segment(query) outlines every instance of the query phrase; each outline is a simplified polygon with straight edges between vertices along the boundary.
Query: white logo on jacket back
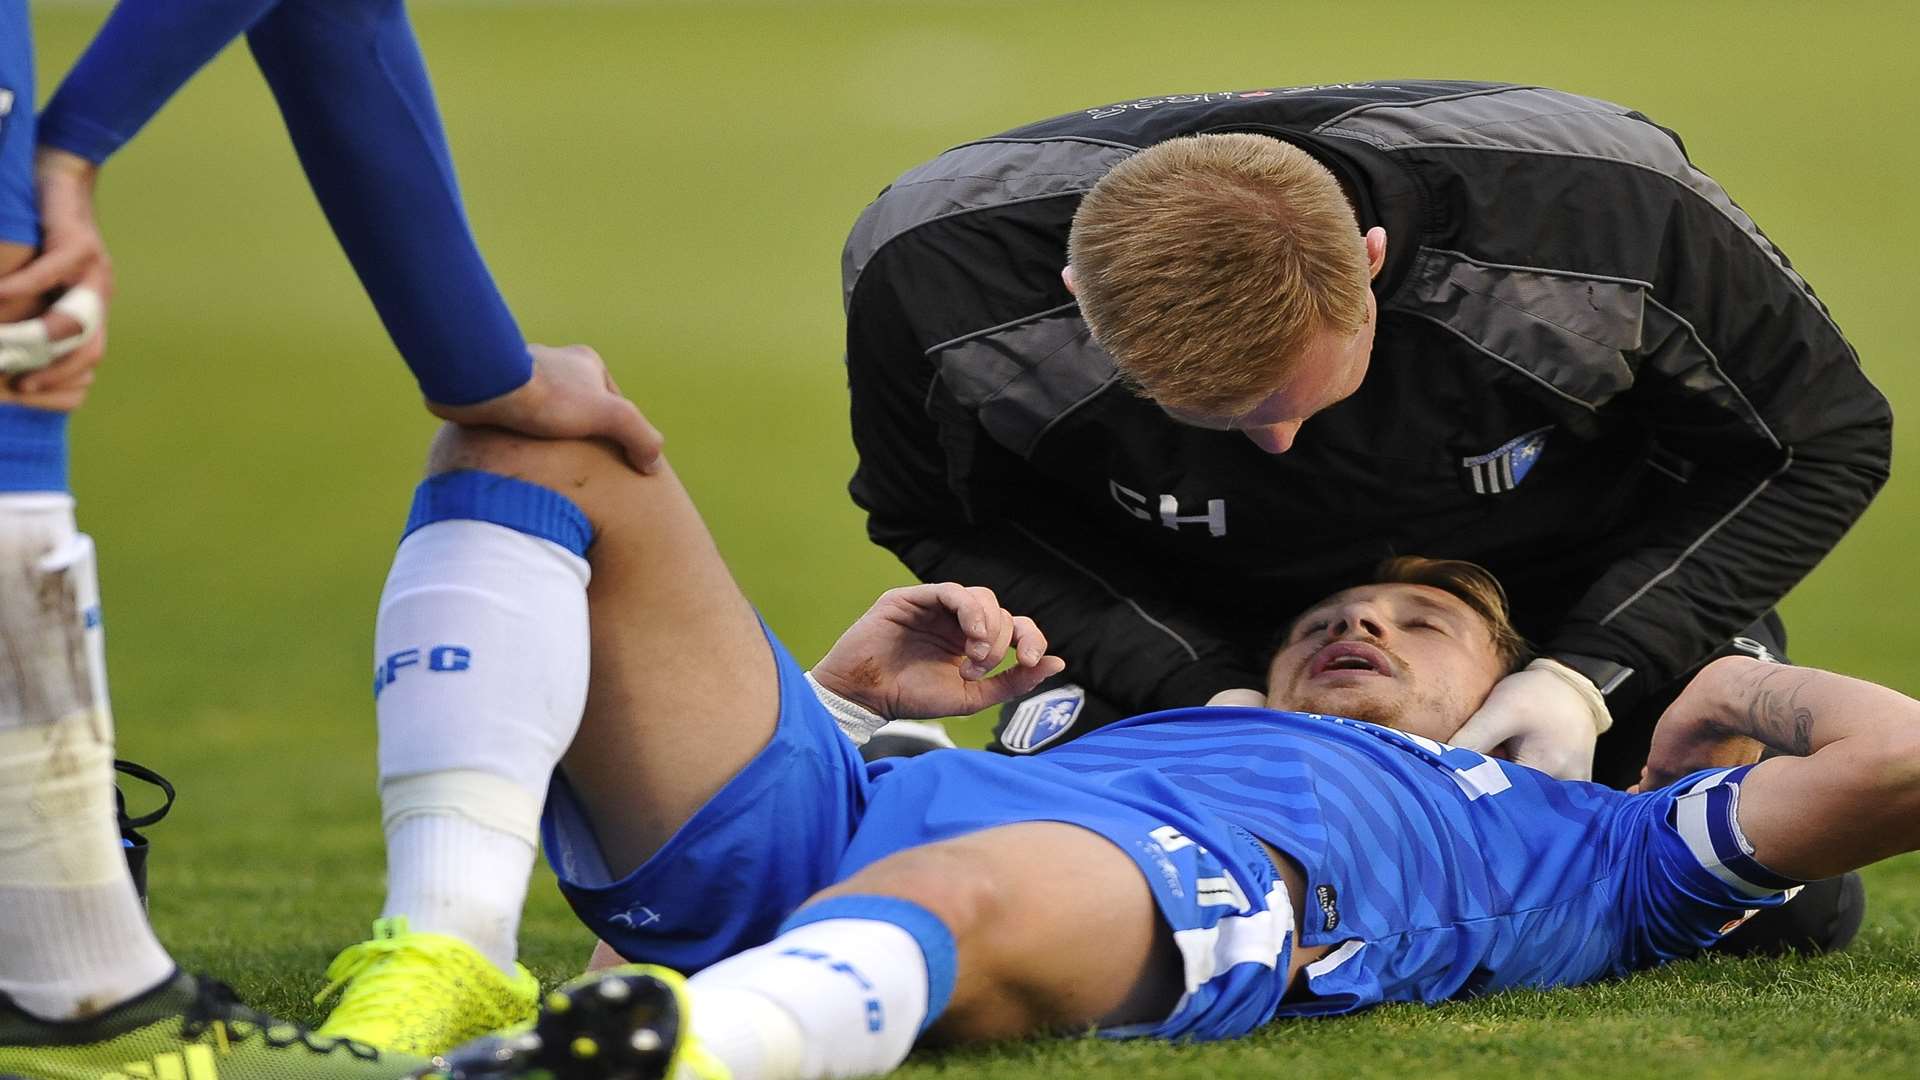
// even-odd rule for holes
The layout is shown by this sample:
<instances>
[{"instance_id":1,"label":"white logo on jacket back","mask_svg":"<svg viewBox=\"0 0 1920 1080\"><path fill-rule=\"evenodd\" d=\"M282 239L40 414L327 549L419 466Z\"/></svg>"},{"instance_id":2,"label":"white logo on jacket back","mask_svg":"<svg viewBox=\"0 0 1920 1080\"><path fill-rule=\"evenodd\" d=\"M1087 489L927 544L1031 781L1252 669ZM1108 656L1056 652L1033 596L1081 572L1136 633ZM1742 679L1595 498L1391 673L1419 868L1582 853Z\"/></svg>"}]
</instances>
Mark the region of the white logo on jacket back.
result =
<instances>
[{"instance_id":1,"label":"white logo on jacket back","mask_svg":"<svg viewBox=\"0 0 1920 1080\"><path fill-rule=\"evenodd\" d=\"M1227 533L1225 499L1207 499L1205 513L1183 514L1178 498L1171 494L1160 494L1154 504L1157 513L1149 511L1148 497L1110 479L1109 488L1111 497L1131 515L1142 520L1152 521L1157 519L1165 528L1177 530L1188 524L1205 524L1212 537L1224 537Z\"/></svg>"}]
</instances>

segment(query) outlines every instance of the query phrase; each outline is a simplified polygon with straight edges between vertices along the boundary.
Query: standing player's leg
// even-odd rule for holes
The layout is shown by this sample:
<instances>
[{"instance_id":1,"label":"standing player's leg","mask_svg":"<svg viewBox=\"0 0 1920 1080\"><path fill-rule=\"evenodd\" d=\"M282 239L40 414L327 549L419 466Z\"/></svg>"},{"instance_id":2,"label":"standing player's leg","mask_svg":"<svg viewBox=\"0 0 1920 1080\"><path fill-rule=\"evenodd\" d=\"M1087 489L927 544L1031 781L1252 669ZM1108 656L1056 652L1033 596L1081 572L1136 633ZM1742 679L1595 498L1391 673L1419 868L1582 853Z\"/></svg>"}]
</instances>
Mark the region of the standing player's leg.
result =
<instances>
[{"instance_id":1,"label":"standing player's leg","mask_svg":"<svg viewBox=\"0 0 1920 1080\"><path fill-rule=\"evenodd\" d=\"M113 740L91 540L77 531L66 480L65 415L0 402L0 832L0 991L29 1013L54 1020L87 1016L164 982L175 968L152 934L125 864L113 795Z\"/></svg>"},{"instance_id":2,"label":"standing player's leg","mask_svg":"<svg viewBox=\"0 0 1920 1080\"><path fill-rule=\"evenodd\" d=\"M175 968L152 934L124 861L113 797L113 743L91 543L77 528L67 480L66 415L10 403L0 394L0 993L33 1016L64 1020L87 1016L166 981ZM0 2L0 274L24 265L34 252L38 229L31 169L33 149L33 69L24 3ZM37 314L31 311L0 311L0 322Z\"/></svg>"},{"instance_id":3,"label":"standing player's leg","mask_svg":"<svg viewBox=\"0 0 1920 1080\"><path fill-rule=\"evenodd\" d=\"M779 688L770 646L679 482L667 468L647 477L633 472L610 447L449 428L442 433L381 602L375 678L381 736L382 803L390 853L384 939L347 950L332 972L347 988L323 1031L419 1052L438 1051L533 1012L533 980L503 972L511 957L551 774L564 756L569 798L592 824L597 858L615 880L637 866L770 740Z\"/></svg>"}]
</instances>

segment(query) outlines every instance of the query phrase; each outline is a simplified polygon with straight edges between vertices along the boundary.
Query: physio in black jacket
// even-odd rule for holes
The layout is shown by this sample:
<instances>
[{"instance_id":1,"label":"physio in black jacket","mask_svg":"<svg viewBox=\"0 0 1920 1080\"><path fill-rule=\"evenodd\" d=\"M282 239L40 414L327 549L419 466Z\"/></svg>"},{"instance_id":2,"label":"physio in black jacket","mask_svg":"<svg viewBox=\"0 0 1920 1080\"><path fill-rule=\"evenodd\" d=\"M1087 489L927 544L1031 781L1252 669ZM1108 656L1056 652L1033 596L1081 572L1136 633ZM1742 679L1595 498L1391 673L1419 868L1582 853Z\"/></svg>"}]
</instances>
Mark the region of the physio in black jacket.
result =
<instances>
[{"instance_id":1,"label":"physio in black jacket","mask_svg":"<svg viewBox=\"0 0 1920 1080\"><path fill-rule=\"evenodd\" d=\"M1569 778L1590 775L1599 734L1601 780L1633 781L1654 719L1690 671L1730 647L1779 654L1785 645L1773 605L1832 548L1888 476L1891 412L1810 286L1723 189L1690 163L1676 134L1619 105L1534 86L1409 81L1165 96L1083 110L958 147L900 177L860 216L843 254L852 427L861 462L850 486L874 537L923 578L989 586L1048 631L1076 684L1011 708L997 736L1003 750L1030 753L1123 714L1202 702L1223 689L1259 686L1272 633L1287 616L1395 553L1469 559L1495 571L1540 659L1502 683L1458 739Z\"/></svg>"}]
</instances>

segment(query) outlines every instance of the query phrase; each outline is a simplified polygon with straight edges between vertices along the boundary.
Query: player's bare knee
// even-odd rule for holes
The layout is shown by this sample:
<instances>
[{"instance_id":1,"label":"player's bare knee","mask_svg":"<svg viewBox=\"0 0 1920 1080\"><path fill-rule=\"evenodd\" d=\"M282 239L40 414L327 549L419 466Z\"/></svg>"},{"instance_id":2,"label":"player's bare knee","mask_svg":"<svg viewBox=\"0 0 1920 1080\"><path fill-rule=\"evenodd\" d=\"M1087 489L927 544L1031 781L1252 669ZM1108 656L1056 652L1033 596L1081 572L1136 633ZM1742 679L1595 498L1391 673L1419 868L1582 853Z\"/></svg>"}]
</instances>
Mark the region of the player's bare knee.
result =
<instances>
[{"instance_id":1,"label":"player's bare knee","mask_svg":"<svg viewBox=\"0 0 1920 1080\"><path fill-rule=\"evenodd\" d=\"M946 842L910 849L885 858L814 898L821 899L836 895L883 895L908 900L928 910L943 922L958 941L964 941L978 928L988 924L1002 889L993 868L978 853L961 844Z\"/></svg>"},{"instance_id":2,"label":"player's bare knee","mask_svg":"<svg viewBox=\"0 0 1920 1080\"><path fill-rule=\"evenodd\" d=\"M584 505L590 498L589 489L596 479L634 475L613 445L596 440L540 439L497 428L471 427L448 423L436 434L428 453L427 472L429 477L462 470L480 470L529 482L555 490Z\"/></svg>"}]
</instances>

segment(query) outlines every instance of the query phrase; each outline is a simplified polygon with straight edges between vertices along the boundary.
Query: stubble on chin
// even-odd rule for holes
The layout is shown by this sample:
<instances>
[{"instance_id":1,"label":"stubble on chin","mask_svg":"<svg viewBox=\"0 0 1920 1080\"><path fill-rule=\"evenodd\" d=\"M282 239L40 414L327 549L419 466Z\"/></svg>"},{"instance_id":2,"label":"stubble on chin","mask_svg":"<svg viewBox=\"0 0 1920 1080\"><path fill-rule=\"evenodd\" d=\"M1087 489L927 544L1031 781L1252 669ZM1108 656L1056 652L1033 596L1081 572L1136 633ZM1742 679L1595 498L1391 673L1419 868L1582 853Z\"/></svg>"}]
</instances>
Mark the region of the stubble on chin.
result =
<instances>
[{"instance_id":1,"label":"stubble on chin","mask_svg":"<svg viewBox=\"0 0 1920 1080\"><path fill-rule=\"evenodd\" d=\"M1398 727L1404 712L1404 701L1397 695L1363 692L1352 689L1301 689L1295 686L1286 696L1287 700L1277 707L1293 711L1348 718L1388 727Z\"/></svg>"}]
</instances>

